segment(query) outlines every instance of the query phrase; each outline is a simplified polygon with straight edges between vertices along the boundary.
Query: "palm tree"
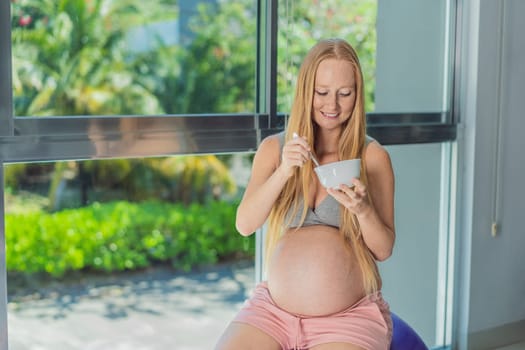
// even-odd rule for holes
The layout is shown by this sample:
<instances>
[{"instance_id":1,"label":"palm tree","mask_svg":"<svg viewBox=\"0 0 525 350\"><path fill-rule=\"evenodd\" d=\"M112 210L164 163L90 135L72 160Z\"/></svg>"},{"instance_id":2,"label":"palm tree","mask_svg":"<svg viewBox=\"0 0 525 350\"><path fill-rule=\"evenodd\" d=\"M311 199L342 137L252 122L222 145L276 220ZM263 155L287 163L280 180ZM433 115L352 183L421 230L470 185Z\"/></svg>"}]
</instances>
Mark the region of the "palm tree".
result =
<instances>
[{"instance_id":1,"label":"palm tree","mask_svg":"<svg viewBox=\"0 0 525 350\"><path fill-rule=\"evenodd\" d=\"M162 111L156 97L137 83L127 61L128 51L125 45L125 36L129 28L149 18L144 18L143 2L131 0L26 0L17 2L18 9L14 10L14 14L36 19L31 22L20 22L13 29L13 55L15 98L15 115L47 116L52 115L128 114L161 113Z\"/></svg>"},{"instance_id":2,"label":"palm tree","mask_svg":"<svg viewBox=\"0 0 525 350\"><path fill-rule=\"evenodd\" d=\"M167 13L175 14L169 0L160 0L156 3L133 0L20 0L13 3L13 40L15 103L16 114L20 116L151 114L163 114L167 105L159 102L159 98L164 101L173 100L173 91L164 89L164 95L159 95L159 89L153 89L145 81L144 76L137 68L137 59L144 57L126 47L126 36L130 29L151 21L165 18ZM66 173L74 171L81 182L92 181L93 175L105 176L109 186L112 182L111 171L88 174L102 168L117 170L124 163L131 169L124 185L132 198L139 200L148 195L154 195L156 189L166 189L166 183L175 186L169 200L202 201L212 193L231 193L235 188L227 168L214 156L177 158L177 166L159 168L161 163L172 163L174 159L160 160L107 160L94 165L92 161L84 162L56 162L52 173L49 192L49 208L55 211ZM163 64L175 61L172 55L178 48L159 45L157 51L145 53L151 57L158 57L162 60L153 66L163 69L174 66L173 79L180 79L177 63ZM158 180L152 182L150 188L145 188L142 177L152 175ZM83 205L88 203L87 183L81 183ZM188 112L180 109L169 113L179 113ZM189 195L191 191L198 195L194 198ZM153 80L160 75L150 74Z\"/></svg>"}]
</instances>

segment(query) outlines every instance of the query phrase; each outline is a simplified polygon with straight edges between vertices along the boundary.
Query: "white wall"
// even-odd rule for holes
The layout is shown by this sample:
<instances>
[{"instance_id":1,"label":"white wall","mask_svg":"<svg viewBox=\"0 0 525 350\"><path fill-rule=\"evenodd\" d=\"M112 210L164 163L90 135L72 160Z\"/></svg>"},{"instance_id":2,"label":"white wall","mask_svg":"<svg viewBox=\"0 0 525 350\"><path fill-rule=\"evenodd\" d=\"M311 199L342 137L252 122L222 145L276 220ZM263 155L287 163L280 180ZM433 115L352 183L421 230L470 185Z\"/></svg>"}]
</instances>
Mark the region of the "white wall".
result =
<instances>
[{"instance_id":1,"label":"white wall","mask_svg":"<svg viewBox=\"0 0 525 350\"><path fill-rule=\"evenodd\" d=\"M464 38L462 62L461 107L463 133L460 137L460 203L458 215L458 233L460 240L461 263L459 267L457 310L457 349L488 349L525 339L525 227L523 219L525 215L525 40L525 22L521 19L525 11L525 0L475 0L468 3L465 12L468 26ZM494 221L500 229L494 238L491 234L491 226Z\"/></svg>"}]
</instances>

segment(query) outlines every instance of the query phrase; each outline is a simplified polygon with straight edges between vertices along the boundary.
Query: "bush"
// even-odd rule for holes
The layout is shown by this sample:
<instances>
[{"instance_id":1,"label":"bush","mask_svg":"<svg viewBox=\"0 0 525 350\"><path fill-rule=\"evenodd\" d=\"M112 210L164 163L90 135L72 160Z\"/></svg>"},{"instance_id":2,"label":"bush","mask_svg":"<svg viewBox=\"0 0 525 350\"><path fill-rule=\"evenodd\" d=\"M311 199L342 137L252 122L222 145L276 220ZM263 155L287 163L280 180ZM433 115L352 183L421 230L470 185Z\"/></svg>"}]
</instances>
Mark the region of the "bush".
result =
<instances>
[{"instance_id":1,"label":"bush","mask_svg":"<svg viewBox=\"0 0 525 350\"><path fill-rule=\"evenodd\" d=\"M8 272L37 273L43 272L58 277L69 271L86 269L105 272L128 270L150 266L159 263L168 263L177 269L189 270L198 265L215 263L222 260L242 256L254 256L254 238L244 238L237 233L234 225L236 205L219 201L186 206L155 201L132 203L122 201L102 204L96 203L88 207L65 210L54 213L36 212L6 215L6 256Z\"/></svg>"}]
</instances>

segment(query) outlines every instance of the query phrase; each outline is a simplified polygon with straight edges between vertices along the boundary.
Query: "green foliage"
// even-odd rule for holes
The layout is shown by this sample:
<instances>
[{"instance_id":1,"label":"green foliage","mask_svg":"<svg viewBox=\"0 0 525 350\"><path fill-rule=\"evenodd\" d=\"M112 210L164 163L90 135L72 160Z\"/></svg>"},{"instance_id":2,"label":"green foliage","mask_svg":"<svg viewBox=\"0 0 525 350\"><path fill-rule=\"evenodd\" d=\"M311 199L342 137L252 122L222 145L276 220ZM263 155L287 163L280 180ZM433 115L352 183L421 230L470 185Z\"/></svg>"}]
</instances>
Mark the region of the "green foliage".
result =
<instances>
[{"instance_id":1,"label":"green foliage","mask_svg":"<svg viewBox=\"0 0 525 350\"><path fill-rule=\"evenodd\" d=\"M126 46L126 34L135 27L163 19L162 12L177 15L176 6L165 1L142 2L135 0L44 0L20 0L13 4L14 101L16 115L100 115L184 113L254 111L255 45L255 15L248 5L251 1L220 3L218 15L213 13L211 8L201 7L192 24L195 28L195 38L189 46L167 46L159 40L150 52L136 53ZM189 203L193 199L200 202L235 192L235 185L227 170L213 155L205 158L180 157L172 167L146 160L112 160L101 163L86 163L80 180L84 186L94 178L99 189L106 189L117 184L130 191L128 198L138 200L154 197ZM51 176L49 202L51 209L57 208L57 192L64 180L64 174L70 170L56 162L57 167ZM17 177L9 176L12 186L16 190ZM181 169L180 173L169 173L170 169ZM25 169L16 169L20 174Z\"/></svg>"},{"instance_id":2,"label":"green foliage","mask_svg":"<svg viewBox=\"0 0 525 350\"><path fill-rule=\"evenodd\" d=\"M174 20L178 17L177 5L159 0L144 2L134 0L21 0L12 3L13 63L13 77L15 112L17 116L80 115L133 115L240 112L254 111L255 79L256 15L253 1L219 2L216 7L199 5L199 13L190 20L195 34L190 44L167 45L158 38L150 51L138 53L128 46L127 35L132 29L166 19Z\"/></svg>"},{"instance_id":3,"label":"green foliage","mask_svg":"<svg viewBox=\"0 0 525 350\"><path fill-rule=\"evenodd\" d=\"M152 199L156 199L171 202L180 202L187 205L191 203L203 203L214 200L219 200L235 196L237 189L235 181L227 166L215 155L189 155L183 156L137 159L122 159L92 160L76 162L76 173L72 182L72 187L86 190L83 196L89 201L105 202L125 198L129 201L136 202ZM52 184L53 191L49 197L54 198L58 186ZM56 164L54 174L58 174L63 165ZM76 205L69 205L69 207L76 207L86 204L80 202ZM56 208L61 206L54 206L50 208Z\"/></svg>"},{"instance_id":4,"label":"green foliage","mask_svg":"<svg viewBox=\"0 0 525 350\"><path fill-rule=\"evenodd\" d=\"M173 200L181 201L186 204L195 203L204 203L210 200L218 200L226 196L233 196L237 191L237 186L235 180L227 167L219 158L214 155L200 155L196 156L182 156L166 158L157 161L152 165L162 176L163 184L162 188L166 189L169 194L169 200Z\"/></svg>"},{"instance_id":5,"label":"green foliage","mask_svg":"<svg viewBox=\"0 0 525 350\"><path fill-rule=\"evenodd\" d=\"M45 163L31 163L9 164L4 167L5 185L9 190L9 194L6 198L6 211L19 211L13 207L28 206L54 211L66 208L75 208L94 202L105 202L123 199L134 202L155 199L171 202L181 202L187 205L193 202L200 203L234 198L237 194L237 185L234 177L227 165L228 157L223 155L179 155L179 156L138 159L110 159ZM47 196L47 198L38 198L38 194ZM33 196L29 196L29 191L33 192Z\"/></svg>"},{"instance_id":6,"label":"green foliage","mask_svg":"<svg viewBox=\"0 0 525 350\"><path fill-rule=\"evenodd\" d=\"M193 19L191 26L196 35L188 48L188 54L185 60L187 66L182 70L186 73L184 79L192 88L187 94L185 102L192 106L192 113L212 112L216 113L227 112L250 112L254 111L255 93L256 27L255 2L248 0L238 1L218 2L219 10L204 6L199 6L199 16ZM198 106L204 106L198 109L194 108Z\"/></svg>"},{"instance_id":7,"label":"green foliage","mask_svg":"<svg viewBox=\"0 0 525 350\"><path fill-rule=\"evenodd\" d=\"M14 188L18 187L19 179L24 176L28 167L26 164L21 163L12 164L4 167L4 186L8 188Z\"/></svg>"},{"instance_id":8,"label":"green foliage","mask_svg":"<svg viewBox=\"0 0 525 350\"><path fill-rule=\"evenodd\" d=\"M376 31L377 0L316 0L312 1L296 1L288 2L279 7L278 70L278 111L289 111L293 95L297 73L300 65L308 50L320 39L336 37L345 39L355 48L359 56L363 72L365 85L365 107L367 112L373 111L374 105L375 75Z\"/></svg>"},{"instance_id":9,"label":"green foliage","mask_svg":"<svg viewBox=\"0 0 525 350\"><path fill-rule=\"evenodd\" d=\"M160 158L134 159L106 160L87 161L80 163L91 176L92 186L98 190L117 188L125 190L127 200L140 201L153 198L157 198L173 202L181 202L187 205L194 202L200 203L220 199L225 195L232 195L236 193L237 189L235 182L227 167L215 155L200 155L196 156L179 156Z\"/></svg>"},{"instance_id":10,"label":"green foliage","mask_svg":"<svg viewBox=\"0 0 525 350\"><path fill-rule=\"evenodd\" d=\"M189 19L190 27L194 34L190 42L169 46L158 39L151 51L137 53L130 50L125 39L130 29L165 19L178 19L178 8L173 1L103 0L19 0L12 3L13 54L15 111L17 115L75 115L148 114L224 113L253 111L255 95L256 37L256 16L254 0L218 1L215 5L198 5L198 14ZM280 4L278 40L278 111L288 111L297 71L307 50L319 39L329 37L342 37L354 45L361 59L365 80L367 110L372 111L374 98L377 0L314 0L285 2Z\"/></svg>"},{"instance_id":11,"label":"green foliage","mask_svg":"<svg viewBox=\"0 0 525 350\"><path fill-rule=\"evenodd\" d=\"M11 163L4 166L4 186L14 190L23 187L31 187L33 188L49 182L49 174L53 171L54 165L53 163Z\"/></svg>"},{"instance_id":12,"label":"green foliage","mask_svg":"<svg viewBox=\"0 0 525 350\"><path fill-rule=\"evenodd\" d=\"M42 272L55 276L60 276L69 271L86 269L105 272L128 270L144 267L159 263L169 263L176 269L188 270L202 264L208 264L240 255L252 257L254 250L254 238L243 238L236 232L234 224L236 204L221 202L211 202L205 205L194 204L187 206L149 201L138 204L119 202L96 204L79 209L62 211L51 214L40 212L6 215L6 259L8 272L38 273Z\"/></svg>"},{"instance_id":13,"label":"green foliage","mask_svg":"<svg viewBox=\"0 0 525 350\"><path fill-rule=\"evenodd\" d=\"M179 114L253 112L255 99L256 33L256 24L255 3L251 0L218 2L216 6L209 4L199 4L198 14L190 19L190 30L194 33L191 42L170 47L159 41L157 50L137 55L135 64L135 68L139 81L156 95L165 112Z\"/></svg>"},{"instance_id":14,"label":"green foliage","mask_svg":"<svg viewBox=\"0 0 525 350\"><path fill-rule=\"evenodd\" d=\"M144 114L158 113L161 111L157 98L139 84L137 84L126 60L125 35L131 27L155 18L148 9L148 3L131 0L21 0L13 3L14 22L12 31L13 45L13 78L15 114L21 116L73 115ZM21 21L30 17L30 21Z\"/></svg>"},{"instance_id":15,"label":"green foliage","mask_svg":"<svg viewBox=\"0 0 525 350\"><path fill-rule=\"evenodd\" d=\"M25 191L18 191L14 194L11 188L7 187L4 191L4 206L6 214L17 213L22 213L44 211L49 205L47 197L38 194L33 192Z\"/></svg>"}]
</instances>

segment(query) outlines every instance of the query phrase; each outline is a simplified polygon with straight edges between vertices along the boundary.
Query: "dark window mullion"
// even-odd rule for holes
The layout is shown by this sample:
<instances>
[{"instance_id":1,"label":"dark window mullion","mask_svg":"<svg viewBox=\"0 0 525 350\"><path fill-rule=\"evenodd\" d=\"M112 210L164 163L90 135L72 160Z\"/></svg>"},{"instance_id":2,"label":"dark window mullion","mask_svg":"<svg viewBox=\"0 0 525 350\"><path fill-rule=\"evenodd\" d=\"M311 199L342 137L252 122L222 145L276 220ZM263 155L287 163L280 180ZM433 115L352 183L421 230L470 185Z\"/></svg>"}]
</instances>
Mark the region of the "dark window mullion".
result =
<instances>
[{"instance_id":1,"label":"dark window mullion","mask_svg":"<svg viewBox=\"0 0 525 350\"><path fill-rule=\"evenodd\" d=\"M259 12L257 17L258 21L258 30L257 35L258 39L257 72L257 92L256 90L257 106L256 113L270 117L268 118L262 118L262 120L268 121L268 124L258 124L259 128L263 129L272 128L272 122L277 114L277 42L278 20L278 0L266 0L268 1L258 0L258 6Z\"/></svg>"},{"instance_id":2,"label":"dark window mullion","mask_svg":"<svg viewBox=\"0 0 525 350\"><path fill-rule=\"evenodd\" d=\"M10 10L11 2L6 0L0 0L0 78L0 136L9 136L13 135L13 94L11 60L11 21Z\"/></svg>"}]
</instances>

